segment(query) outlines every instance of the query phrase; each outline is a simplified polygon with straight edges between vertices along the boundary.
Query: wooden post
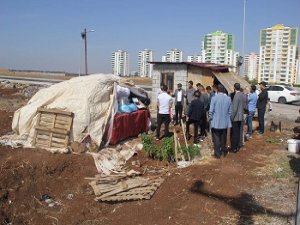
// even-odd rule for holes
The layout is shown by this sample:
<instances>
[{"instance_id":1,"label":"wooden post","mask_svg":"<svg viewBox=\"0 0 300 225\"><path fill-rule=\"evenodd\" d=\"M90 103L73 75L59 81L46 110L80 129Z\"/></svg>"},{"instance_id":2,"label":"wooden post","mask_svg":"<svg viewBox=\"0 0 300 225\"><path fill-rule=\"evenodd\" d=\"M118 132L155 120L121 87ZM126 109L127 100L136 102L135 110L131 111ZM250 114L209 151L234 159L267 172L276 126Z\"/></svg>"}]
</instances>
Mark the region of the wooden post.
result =
<instances>
[{"instance_id":1,"label":"wooden post","mask_svg":"<svg viewBox=\"0 0 300 225\"><path fill-rule=\"evenodd\" d=\"M190 161L191 160L190 155L188 149L188 145L185 133L186 128L185 130L185 126L182 119L181 120L181 125L183 132L185 142L187 150L188 160Z\"/></svg>"},{"instance_id":2,"label":"wooden post","mask_svg":"<svg viewBox=\"0 0 300 225\"><path fill-rule=\"evenodd\" d=\"M174 146L175 160L177 164L178 161L178 143L177 134L175 129L173 129L174 135L174 140L175 148Z\"/></svg>"}]
</instances>

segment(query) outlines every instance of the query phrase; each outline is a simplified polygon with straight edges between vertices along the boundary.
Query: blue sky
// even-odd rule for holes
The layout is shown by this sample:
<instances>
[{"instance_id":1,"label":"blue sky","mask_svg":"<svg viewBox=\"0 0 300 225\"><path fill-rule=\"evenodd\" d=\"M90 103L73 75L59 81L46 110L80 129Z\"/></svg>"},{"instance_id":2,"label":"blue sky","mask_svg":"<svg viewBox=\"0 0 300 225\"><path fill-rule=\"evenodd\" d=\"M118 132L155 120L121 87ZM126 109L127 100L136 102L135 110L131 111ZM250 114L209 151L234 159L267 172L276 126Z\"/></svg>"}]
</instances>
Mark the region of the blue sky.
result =
<instances>
[{"instance_id":1,"label":"blue sky","mask_svg":"<svg viewBox=\"0 0 300 225\"><path fill-rule=\"evenodd\" d=\"M201 53L201 42L205 34L213 31L220 30L234 34L235 38L235 50L241 52L242 48L243 0L153 0L149 1L139 0L28 0L0 0L1 5L0 22L0 67L12 69L24 69L62 71L77 73L84 70L83 43L80 34L84 28L95 29L95 33L88 33L88 67L90 73L111 73L111 55L113 51L120 49L128 51L130 55L130 70L137 70L138 51L146 48L154 50L154 60L161 60L161 56L172 48L181 49L184 53L184 59L188 55ZM246 30L245 53L252 52L259 52L259 35L260 29L272 26L276 24L283 24L287 26L300 27L300 0L247 0L246 15Z\"/></svg>"}]
</instances>

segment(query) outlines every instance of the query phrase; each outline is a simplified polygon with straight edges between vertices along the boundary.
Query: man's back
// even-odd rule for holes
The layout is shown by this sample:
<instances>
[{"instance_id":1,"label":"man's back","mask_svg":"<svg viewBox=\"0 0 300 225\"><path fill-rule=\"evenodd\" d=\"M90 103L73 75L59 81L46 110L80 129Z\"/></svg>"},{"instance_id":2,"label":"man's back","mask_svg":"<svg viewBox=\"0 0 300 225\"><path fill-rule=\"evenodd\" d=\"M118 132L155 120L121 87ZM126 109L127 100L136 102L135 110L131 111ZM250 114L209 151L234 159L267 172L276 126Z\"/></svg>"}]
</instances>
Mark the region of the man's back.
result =
<instances>
[{"instance_id":1,"label":"man's back","mask_svg":"<svg viewBox=\"0 0 300 225\"><path fill-rule=\"evenodd\" d=\"M220 94L217 94L212 98L209 113L209 117L211 121L211 126L212 128L221 129L230 128L231 126L231 122L230 118L231 112L231 98L226 95L222 93L218 93Z\"/></svg>"},{"instance_id":2,"label":"man's back","mask_svg":"<svg viewBox=\"0 0 300 225\"><path fill-rule=\"evenodd\" d=\"M159 95L157 99L157 100L159 104L159 114L169 114L170 110L171 100L172 102L171 96L169 95L165 92L164 92L160 94Z\"/></svg>"},{"instance_id":3,"label":"man's back","mask_svg":"<svg viewBox=\"0 0 300 225\"><path fill-rule=\"evenodd\" d=\"M234 96L233 98L232 105L232 121L241 121L243 120L244 108L244 94L242 92L238 91Z\"/></svg>"},{"instance_id":4,"label":"man's back","mask_svg":"<svg viewBox=\"0 0 300 225\"><path fill-rule=\"evenodd\" d=\"M190 118L191 119L199 121L201 121L203 113L204 113L204 105L202 101L201 102L199 98L197 99L192 100L191 105L189 109L188 115Z\"/></svg>"}]
</instances>

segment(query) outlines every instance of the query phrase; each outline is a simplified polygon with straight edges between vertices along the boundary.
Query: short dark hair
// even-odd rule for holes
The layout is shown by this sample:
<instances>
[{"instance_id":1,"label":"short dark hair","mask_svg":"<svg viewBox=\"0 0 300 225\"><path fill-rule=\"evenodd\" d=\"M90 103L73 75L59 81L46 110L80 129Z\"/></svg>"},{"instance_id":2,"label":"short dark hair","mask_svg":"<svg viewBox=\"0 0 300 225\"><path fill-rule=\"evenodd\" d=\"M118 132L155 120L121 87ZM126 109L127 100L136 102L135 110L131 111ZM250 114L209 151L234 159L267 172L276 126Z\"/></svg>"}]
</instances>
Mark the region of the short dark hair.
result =
<instances>
[{"instance_id":1,"label":"short dark hair","mask_svg":"<svg viewBox=\"0 0 300 225\"><path fill-rule=\"evenodd\" d=\"M162 91L167 91L168 89L167 85L163 85L162 87Z\"/></svg>"},{"instance_id":2,"label":"short dark hair","mask_svg":"<svg viewBox=\"0 0 300 225\"><path fill-rule=\"evenodd\" d=\"M222 84L218 84L217 87L218 92L220 92L225 93L225 89L223 85Z\"/></svg>"},{"instance_id":3,"label":"short dark hair","mask_svg":"<svg viewBox=\"0 0 300 225\"><path fill-rule=\"evenodd\" d=\"M183 84L179 83L176 85L182 87L182 85Z\"/></svg>"},{"instance_id":4,"label":"short dark hair","mask_svg":"<svg viewBox=\"0 0 300 225\"><path fill-rule=\"evenodd\" d=\"M238 90L238 92L241 88L240 83L235 83L234 86L235 90Z\"/></svg>"},{"instance_id":5,"label":"short dark hair","mask_svg":"<svg viewBox=\"0 0 300 225\"><path fill-rule=\"evenodd\" d=\"M254 92L256 91L256 86L255 85L251 85L251 91Z\"/></svg>"},{"instance_id":6,"label":"short dark hair","mask_svg":"<svg viewBox=\"0 0 300 225\"><path fill-rule=\"evenodd\" d=\"M210 88L212 87L208 86L207 85L206 90L210 90L209 91L212 89Z\"/></svg>"},{"instance_id":7,"label":"short dark hair","mask_svg":"<svg viewBox=\"0 0 300 225\"><path fill-rule=\"evenodd\" d=\"M197 87L202 85L199 83L196 84Z\"/></svg>"},{"instance_id":8,"label":"short dark hair","mask_svg":"<svg viewBox=\"0 0 300 225\"><path fill-rule=\"evenodd\" d=\"M188 83L192 85L193 85L193 81L190 80Z\"/></svg>"},{"instance_id":9,"label":"short dark hair","mask_svg":"<svg viewBox=\"0 0 300 225\"><path fill-rule=\"evenodd\" d=\"M259 84L259 85L263 85L265 88L267 84L265 81L261 81Z\"/></svg>"},{"instance_id":10,"label":"short dark hair","mask_svg":"<svg viewBox=\"0 0 300 225\"><path fill-rule=\"evenodd\" d=\"M202 94L198 91L195 91L193 95L195 95L193 96L199 98L201 95Z\"/></svg>"}]
</instances>

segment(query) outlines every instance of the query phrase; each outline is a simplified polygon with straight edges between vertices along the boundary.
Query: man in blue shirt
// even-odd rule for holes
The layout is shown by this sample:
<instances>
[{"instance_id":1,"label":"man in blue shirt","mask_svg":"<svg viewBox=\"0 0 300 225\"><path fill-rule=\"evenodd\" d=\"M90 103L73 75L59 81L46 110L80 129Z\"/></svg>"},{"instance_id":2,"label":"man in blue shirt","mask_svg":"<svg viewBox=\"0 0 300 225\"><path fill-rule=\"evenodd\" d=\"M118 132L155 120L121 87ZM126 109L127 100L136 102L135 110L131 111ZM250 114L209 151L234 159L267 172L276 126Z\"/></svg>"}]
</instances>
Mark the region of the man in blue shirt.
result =
<instances>
[{"instance_id":1,"label":"man in blue shirt","mask_svg":"<svg viewBox=\"0 0 300 225\"><path fill-rule=\"evenodd\" d=\"M247 138L251 138L253 136L251 136L253 132L253 128L252 124L253 118L256 112L257 99L258 99L256 92L256 87L257 86L253 85L251 87L250 93L248 97L248 107L247 124L247 135L246 133Z\"/></svg>"},{"instance_id":2,"label":"man in blue shirt","mask_svg":"<svg viewBox=\"0 0 300 225\"><path fill-rule=\"evenodd\" d=\"M231 128L232 126L230 117L231 117L232 110L231 105L231 99L225 93L225 89L223 85L219 84L217 87L217 92L213 98L212 97L210 106L209 115L209 120L211 123L211 128L212 138L214 145L214 155L216 158L220 158L220 157L223 153L226 154L226 144L227 132L227 128Z\"/></svg>"}]
</instances>

